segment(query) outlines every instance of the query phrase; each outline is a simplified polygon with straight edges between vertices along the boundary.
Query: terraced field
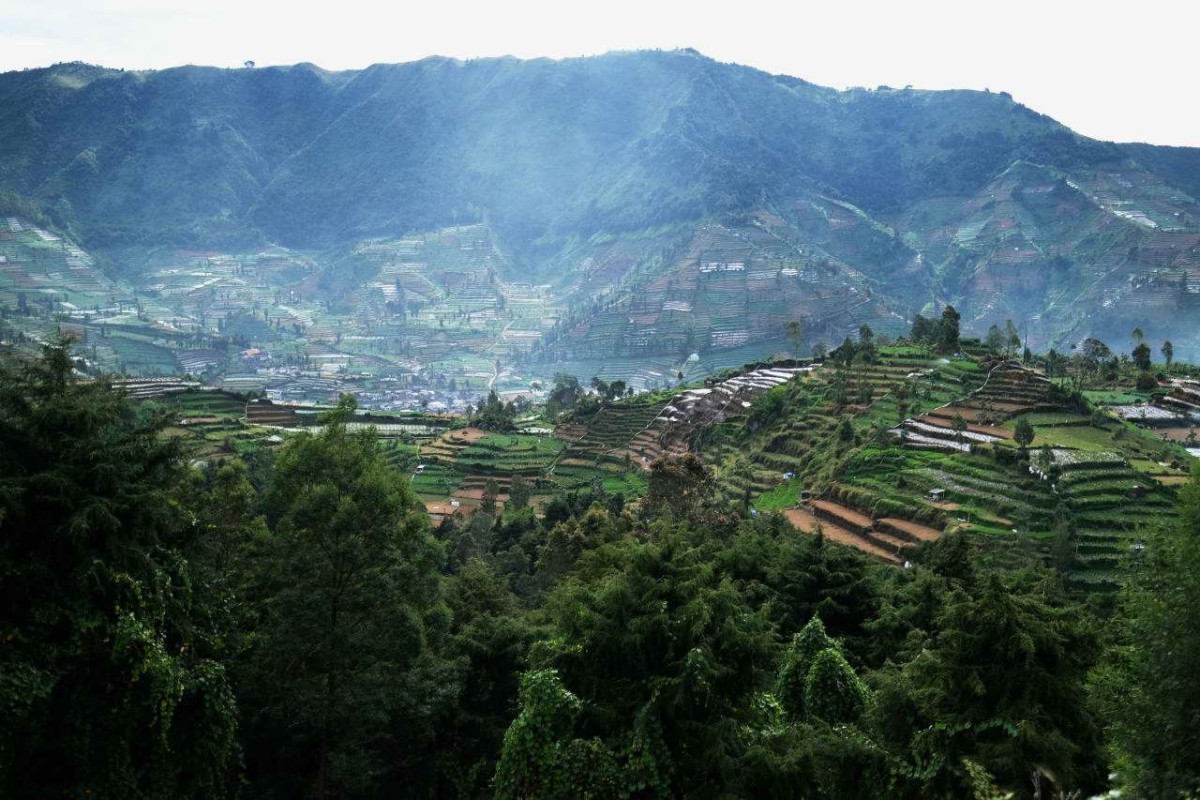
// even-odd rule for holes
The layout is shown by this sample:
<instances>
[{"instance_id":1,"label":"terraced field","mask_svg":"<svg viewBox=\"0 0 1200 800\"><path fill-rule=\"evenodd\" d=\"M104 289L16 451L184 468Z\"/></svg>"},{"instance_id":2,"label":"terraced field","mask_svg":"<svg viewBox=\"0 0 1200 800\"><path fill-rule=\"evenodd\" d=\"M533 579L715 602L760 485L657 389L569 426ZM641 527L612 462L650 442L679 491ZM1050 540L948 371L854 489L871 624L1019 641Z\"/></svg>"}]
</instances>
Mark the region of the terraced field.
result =
<instances>
[{"instance_id":1,"label":"terraced field","mask_svg":"<svg viewBox=\"0 0 1200 800\"><path fill-rule=\"evenodd\" d=\"M1025 533L1048 529L1056 502L1045 482L1014 467L980 455L893 448L876 449L866 448L845 469L842 481L832 487L831 494L844 502L877 515L916 521L936 528L964 530L987 536L1008 536L1015 530Z\"/></svg>"},{"instance_id":2,"label":"terraced field","mask_svg":"<svg viewBox=\"0 0 1200 800\"><path fill-rule=\"evenodd\" d=\"M967 359L937 358L925 351L913 348L897 348L897 352L886 351L880 362L863 370L863 377L847 387L847 394L853 396L866 391L859 383L870 386L872 399L870 408L856 420L856 427L863 428L877 422L890 426L910 416L917 416L949 403L977 389L984 381L986 374L979 364ZM939 424L925 416L922 421Z\"/></svg>"},{"instance_id":3,"label":"terraced field","mask_svg":"<svg viewBox=\"0 0 1200 800\"><path fill-rule=\"evenodd\" d=\"M575 425L561 429L555 434L567 440L568 444L552 463L551 475L555 486L570 488L586 485L598 477L602 480L615 478L645 469L657 454L654 438L646 433L652 422L659 416L666 404L660 400L634 400L608 405L589 418Z\"/></svg>"},{"instance_id":4,"label":"terraced field","mask_svg":"<svg viewBox=\"0 0 1200 800\"><path fill-rule=\"evenodd\" d=\"M1136 544L1140 527L1175 513L1172 495L1128 466L1085 464L1064 470L1056 485L1072 513L1074 553L1075 563L1070 573L1071 580L1088 585L1116 585L1118 571L1122 561L1128 558Z\"/></svg>"},{"instance_id":5,"label":"terraced field","mask_svg":"<svg viewBox=\"0 0 1200 800\"><path fill-rule=\"evenodd\" d=\"M473 508L482 497L488 483L494 481L499 490L497 497L503 503L506 499L514 478L521 477L535 489L548 483L547 473L556 456L565 448L566 443L549 435L493 433L469 427L451 430L419 444L415 458L408 460L413 468L411 480L414 490L426 504L444 505L456 499L462 508Z\"/></svg>"},{"instance_id":6,"label":"terraced field","mask_svg":"<svg viewBox=\"0 0 1200 800\"><path fill-rule=\"evenodd\" d=\"M111 350L113 359L119 372L129 375L166 375L175 374L180 371L173 351L167 347L156 344L147 338L129 334L114 333L110 336L93 341L99 351Z\"/></svg>"},{"instance_id":7,"label":"terraced field","mask_svg":"<svg viewBox=\"0 0 1200 800\"><path fill-rule=\"evenodd\" d=\"M951 530L966 533L989 560L1015 563L1033 557L1058 565L1072 585L1082 589L1109 589L1117 583L1121 562L1137 539L1137 526L1171 512L1173 468L1162 462L1166 445L1122 422L1072 413L1049 403L1049 382L1017 364L1005 363L986 369L974 361L938 359L921 350L884 348L879 361L849 375L827 366L758 398L751 407L708 428L698 440L700 453L717 477L722 497L731 504L784 513L804 533L819 526L831 540L858 548L894 564L904 560L909 549ZM1022 416L1035 427L1035 445L1053 444L1053 468L1037 468L1038 448L1021 454L1012 439L1012 429ZM903 417L902 436L881 433ZM954 430L954 416L972 419L963 430ZM853 436L847 433L846 420L853 419Z\"/></svg>"},{"instance_id":8,"label":"terraced field","mask_svg":"<svg viewBox=\"0 0 1200 800\"><path fill-rule=\"evenodd\" d=\"M935 357L924 348L901 346L883 348L876 363L856 365L849 371L825 365L801 380L775 390L760 402L778 404L777 417L748 442L742 430L745 425L760 426L753 409L729 417L729 424L713 426L704 436L699 450L718 475L722 495L732 502L776 492L787 473L804 476L817 489L827 488L833 477L829 469L814 468L838 442L830 442L840 421L849 418L860 436L881 425L891 425L911 411L930 408L966 394L980 385L984 377L976 364L964 359L951 360Z\"/></svg>"},{"instance_id":9,"label":"terraced field","mask_svg":"<svg viewBox=\"0 0 1200 800\"><path fill-rule=\"evenodd\" d=\"M1002 362L989 368L981 385L922 414L903 420L892 432L907 447L947 451L969 452L971 447L1012 438L1011 429L1000 426L1003 421L1017 415L1048 406L1051 383L1047 379L1015 362Z\"/></svg>"},{"instance_id":10,"label":"terraced field","mask_svg":"<svg viewBox=\"0 0 1200 800\"><path fill-rule=\"evenodd\" d=\"M173 403L182 416L222 416L234 418L239 417L244 413L245 399L240 396L220 391L195 391L180 394L173 398Z\"/></svg>"},{"instance_id":11,"label":"terraced field","mask_svg":"<svg viewBox=\"0 0 1200 800\"><path fill-rule=\"evenodd\" d=\"M189 459L197 461L211 461L235 455L245 455L256 449L277 447L283 440L276 431L247 424L244 419L245 397L218 391L189 388L183 391L155 396L143 393L140 397L149 401L164 403L178 418L177 424L167 430L167 434L181 440ZM150 385L150 381L130 382L135 386Z\"/></svg>"}]
</instances>

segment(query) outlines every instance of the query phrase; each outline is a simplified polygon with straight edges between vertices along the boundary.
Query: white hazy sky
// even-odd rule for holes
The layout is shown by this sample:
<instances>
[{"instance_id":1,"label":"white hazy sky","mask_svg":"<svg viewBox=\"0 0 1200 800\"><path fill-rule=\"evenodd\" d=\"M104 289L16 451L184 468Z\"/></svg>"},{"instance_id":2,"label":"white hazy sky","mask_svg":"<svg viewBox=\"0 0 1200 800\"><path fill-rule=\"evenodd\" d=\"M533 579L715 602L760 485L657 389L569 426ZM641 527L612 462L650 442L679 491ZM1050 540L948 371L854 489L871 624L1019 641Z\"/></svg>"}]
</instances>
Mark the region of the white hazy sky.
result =
<instances>
[{"instance_id":1,"label":"white hazy sky","mask_svg":"<svg viewBox=\"0 0 1200 800\"><path fill-rule=\"evenodd\" d=\"M630 49L692 47L709 56L836 87L877 85L1006 90L1021 102L1089 136L1103 139L1200 146L1200 102L1197 37L1198 0L1106 2L1102 0L890 0L679 1L675 0L491 0L363 2L359 0L0 0L0 71L74 60L134 69L167 67L186 63L231 66L252 58L261 66L309 61L330 69L360 68L372 63L408 61L435 54L464 58L500 55L566 57Z\"/></svg>"}]
</instances>

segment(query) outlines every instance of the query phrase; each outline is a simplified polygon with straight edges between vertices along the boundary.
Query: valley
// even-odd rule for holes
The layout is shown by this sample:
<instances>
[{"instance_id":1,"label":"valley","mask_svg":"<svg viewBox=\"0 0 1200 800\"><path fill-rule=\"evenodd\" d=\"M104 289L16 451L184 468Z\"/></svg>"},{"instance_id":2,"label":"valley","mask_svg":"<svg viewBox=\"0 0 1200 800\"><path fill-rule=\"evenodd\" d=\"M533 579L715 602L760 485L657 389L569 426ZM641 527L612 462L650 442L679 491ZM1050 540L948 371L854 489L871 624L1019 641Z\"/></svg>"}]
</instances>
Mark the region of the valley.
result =
<instances>
[{"instance_id":1,"label":"valley","mask_svg":"<svg viewBox=\"0 0 1200 800\"><path fill-rule=\"evenodd\" d=\"M1054 562L1076 586L1111 586L1140 524L1171 506L1170 489L1184 480L1200 402L1193 384L1170 382L1150 394L1118 381L1071 396L1063 381L999 356L981 343L942 356L925 344L864 344L848 325L869 318L871 337L908 334L895 293L879 285L890 277L857 271L846 230L869 241L884 234L839 204L826 204L824 246L790 240L794 230L768 214L743 227L715 225L639 238L591 242L575 253L587 267L544 284L508 282L512 261L485 225L462 226L427 235L365 241L329 257L274 247L239 253L171 249L154 255L132 281L110 278L96 258L68 238L13 216L0 225L0 323L8 346L27 351L66 334L91 372L176 380L132 385L134 395L166 395L182 415L174 434L192 442L200 460L275 448L350 392L435 521L508 501L515 479L538 509L556 493L596 489L633 499L645 494L651 465L659 456L692 452L702 459L723 502L759 513L782 511L802 532L827 531L831 539L899 564L908 550L947 531L969 532L989 556ZM561 373L624 382L633 397L605 402L592 414L557 422L540 410ZM476 402L491 390L523 409L513 430L493 433L469 427ZM950 248L978 247L980 232L1005 228L983 221L971 240L956 234ZM1017 419L1029 421L1035 436L1023 449L1013 439ZM785 335L794 319L803 339ZM907 287L913 303L925 289ZM645 260L663 262L646 275ZM602 283L602 302L588 299Z\"/></svg>"},{"instance_id":2,"label":"valley","mask_svg":"<svg viewBox=\"0 0 1200 800\"><path fill-rule=\"evenodd\" d=\"M1139 325L1155 340L1172 340L1179 360L1200 361L1200 208L1192 192L1197 151L1094 142L998 93L887 88L839 90L720 63L688 50L548 61L436 59L337 73L306 66L229 70L188 67L135 74L76 63L0 75L0 102L32 111L0 118L0 194L1 301L14 331L44 338L60 321L84 337L96 368L145 375L194 375L213 385L298 402L332 402L346 390L377 409L463 410L490 390L533 398L558 373L623 381L639 390L663 389L771 357L809 355L836 347L863 324L892 337L951 303L973 336L1011 320L1032 350L1066 353L1089 337L1112 343Z\"/></svg>"}]
</instances>

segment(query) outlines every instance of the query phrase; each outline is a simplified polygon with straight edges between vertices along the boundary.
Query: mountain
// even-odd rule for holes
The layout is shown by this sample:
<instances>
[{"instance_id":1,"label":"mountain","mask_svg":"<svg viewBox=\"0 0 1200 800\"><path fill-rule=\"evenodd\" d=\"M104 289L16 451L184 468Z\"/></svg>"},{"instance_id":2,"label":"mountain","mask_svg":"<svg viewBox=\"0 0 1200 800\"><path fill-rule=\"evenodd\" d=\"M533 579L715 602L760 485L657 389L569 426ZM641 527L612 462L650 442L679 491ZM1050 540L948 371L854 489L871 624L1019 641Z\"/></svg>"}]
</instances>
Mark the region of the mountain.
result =
<instances>
[{"instance_id":1,"label":"mountain","mask_svg":"<svg viewBox=\"0 0 1200 800\"><path fill-rule=\"evenodd\" d=\"M580 356L675 357L754 345L764 352L784 347L783 327L795 317L832 344L866 320L895 333L917 312L954 302L970 331L1012 318L1041 346L1099 336L1123 343L1134 324L1156 339L1173 338L1181 357L1200 353L1200 150L1105 143L1088 139L998 93L877 88L839 91L681 51L624 53L570 60L444 59L329 73L310 64L264 69L181 68L133 73L72 63L0 76L0 188L36 202L54 222L133 277L149 255L173 248L234 249L276 245L318 255L335 272L358 244L482 222L505 255L497 260L502 280L552 283L570 310L530 351L530 358L567 362ZM330 277L321 284L349 290L376 277L379 266Z\"/></svg>"}]
</instances>

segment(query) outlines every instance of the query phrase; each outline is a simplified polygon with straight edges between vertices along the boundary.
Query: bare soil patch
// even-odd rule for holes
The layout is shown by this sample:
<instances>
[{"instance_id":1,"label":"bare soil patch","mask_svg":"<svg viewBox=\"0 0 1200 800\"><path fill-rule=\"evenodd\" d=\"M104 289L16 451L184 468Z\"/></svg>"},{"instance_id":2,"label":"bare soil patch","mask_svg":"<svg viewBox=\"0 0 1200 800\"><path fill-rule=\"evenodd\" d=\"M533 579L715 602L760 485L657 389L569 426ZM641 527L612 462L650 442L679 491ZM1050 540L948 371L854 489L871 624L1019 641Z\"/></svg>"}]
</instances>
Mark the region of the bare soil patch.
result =
<instances>
[{"instance_id":1,"label":"bare soil patch","mask_svg":"<svg viewBox=\"0 0 1200 800\"><path fill-rule=\"evenodd\" d=\"M836 503L822 500L814 500L811 504L814 508L836 516L863 528L871 528L873 519L861 513Z\"/></svg>"},{"instance_id":2,"label":"bare soil patch","mask_svg":"<svg viewBox=\"0 0 1200 800\"><path fill-rule=\"evenodd\" d=\"M937 539L941 536L941 532L934 528L917 523L901 519L888 517L879 521L885 523L893 528L904 532L921 541L933 541Z\"/></svg>"},{"instance_id":3,"label":"bare soil patch","mask_svg":"<svg viewBox=\"0 0 1200 800\"><path fill-rule=\"evenodd\" d=\"M806 534L812 534L817 525L820 525L822 533L826 538L840 544L850 546L894 564L900 564L900 559L896 554L876 545L853 533L816 517L810 512L804 509L785 509L783 514L797 529Z\"/></svg>"},{"instance_id":4,"label":"bare soil patch","mask_svg":"<svg viewBox=\"0 0 1200 800\"><path fill-rule=\"evenodd\" d=\"M443 435L450 440L469 444L480 440L486 436L487 432L482 429L471 427L452 430Z\"/></svg>"}]
</instances>

